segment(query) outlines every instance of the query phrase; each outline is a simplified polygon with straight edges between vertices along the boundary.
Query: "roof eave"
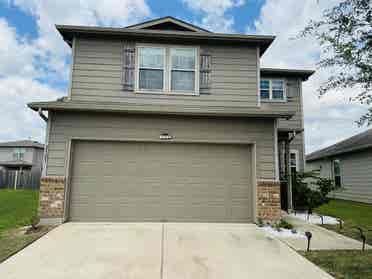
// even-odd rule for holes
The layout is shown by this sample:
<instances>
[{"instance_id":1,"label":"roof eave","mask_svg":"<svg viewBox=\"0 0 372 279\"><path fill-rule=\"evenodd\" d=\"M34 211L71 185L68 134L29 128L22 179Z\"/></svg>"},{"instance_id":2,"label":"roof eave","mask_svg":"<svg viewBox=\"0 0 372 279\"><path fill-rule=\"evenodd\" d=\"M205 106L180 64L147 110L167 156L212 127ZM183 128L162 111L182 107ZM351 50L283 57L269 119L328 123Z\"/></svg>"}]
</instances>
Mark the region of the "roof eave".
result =
<instances>
[{"instance_id":1,"label":"roof eave","mask_svg":"<svg viewBox=\"0 0 372 279\"><path fill-rule=\"evenodd\" d=\"M33 103L29 103L28 107L35 111L40 109L49 111L81 111L104 112L139 114L149 114L172 115L184 115L205 116L228 117L240 117L263 118L279 118L290 119L295 113L295 111L278 112L272 111L251 111L243 109L230 110L220 109L193 107L178 106L168 107L157 105L148 105L145 107L135 107L134 103L127 106L121 105L114 107L104 107L104 104L100 105L84 103L53 102L52 102L37 102Z\"/></svg>"},{"instance_id":2,"label":"roof eave","mask_svg":"<svg viewBox=\"0 0 372 279\"><path fill-rule=\"evenodd\" d=\"M202 32L167 31L159 30L128 29L122 28L98 27L82 26L60 25L56 25L56 28L66 42L71 46L73 37L79 35L94 35L118 37L147 38L167 39L171 38L183 40L184 39L192 40L201 42L205 41L206 42L211 41L229 43L247 43L258 45L260 48L260 55L262 55L275 39L275 36L263 35L253 35L229 34Z\"/></svg>"}]
</instances>

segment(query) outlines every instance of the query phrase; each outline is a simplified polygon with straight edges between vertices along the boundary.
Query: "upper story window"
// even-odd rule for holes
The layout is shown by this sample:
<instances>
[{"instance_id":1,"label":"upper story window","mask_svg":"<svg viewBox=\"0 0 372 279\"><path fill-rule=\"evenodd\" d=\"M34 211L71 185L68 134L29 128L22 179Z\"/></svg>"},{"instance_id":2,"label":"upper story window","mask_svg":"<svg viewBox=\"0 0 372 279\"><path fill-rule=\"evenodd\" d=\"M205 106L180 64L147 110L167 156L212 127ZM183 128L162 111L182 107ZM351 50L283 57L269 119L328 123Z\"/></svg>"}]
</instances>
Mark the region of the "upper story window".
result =
<instances>
[{"instance_id":1,"label":"upper story window","mask_svg":"<svg viewBox=\"0 0 372 279\"><path fill-rule=\"evenodd\" d=\"M186 92L195 92L195 83L196 61L196 49L192 48L170 48L171 66L171 74L170 78L171 82L171 91Z\"/></svg>"},{"instance_id":2,"label":"upper story window","mask_svg":"<svg viewBox=\"0 0 372 279\"><path fill-rule=\"evenodd\" d=\"M25 155L26 151L25 148L14 148L13 151L13 160L17 161L21 161L24 160Z\"/></svg>"},{"instance_id":3,"label":"upper story window","mask_svg":"<svg viewBox=\"0 0 372 279\"><path fill-rule=\"evenodd\" d=\"M138 91L148 93L174 93L197 94L199 93L198 82L199 75L198 72L198 52L196 47L170 47L166 46L162 47L152 46L140 46L138 49L138 62L137 78L136 82Z\"/></svg>"},{"instance_id":4,"label":"upper story window","mask_svg":"<svg viewBox=\"0 0 372 279\"><path fill-rule=\"evenodd\" d=\"M156 90L158 91L163 90L164 86L165 58L165 48L151 47L142 47L138 49L139 55L139 80L138 84L140 90Z\"/></svg>"},{"instance_id":5,"label":"upper story window","mask_svg":"<svg viewBox=\"0 0 372 279\"><path fill-rule=\"evenodd\" d=\"M261 79L260 84L260 94L261 100L285 101L285 95L284 82L283 80L273 79Z\"/></svg>"}]
</instances>

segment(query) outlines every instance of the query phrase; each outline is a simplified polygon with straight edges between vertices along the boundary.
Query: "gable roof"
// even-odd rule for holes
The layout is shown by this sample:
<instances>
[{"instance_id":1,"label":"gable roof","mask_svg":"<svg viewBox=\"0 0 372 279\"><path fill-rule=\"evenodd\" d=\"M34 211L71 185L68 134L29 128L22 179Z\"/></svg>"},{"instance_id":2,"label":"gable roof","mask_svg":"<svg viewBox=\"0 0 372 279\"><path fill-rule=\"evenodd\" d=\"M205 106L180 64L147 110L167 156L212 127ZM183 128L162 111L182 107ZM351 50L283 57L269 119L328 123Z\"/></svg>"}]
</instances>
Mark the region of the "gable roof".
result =
<instances>
[{"instance_id":1,"label":"gable roof","mask_svg":"<svg viewBox=\"0 0 372 279\"><path fill-rule=\"evenodd\" d=\"M171 16L165 16L167 17L163 17L151 20L136 24L124 27L130 29L142 29L163 30L174 30L179 31L200 32L210 32L210 31L194 25Z\"/></svg>"},{"instance_id":2,"label":"gable roof","mask_svg":"<svg viewBox=\"0 0 372 279\"><path fill-rule=\"evenodd\" d=\"M44 145L36 141L28 140L20 140L18 141L0 142L0 147L31 147L43 149L44 147Z\"/></svg>"},{"instance_id":3,"label":"gable roof","mask_svg":"<svg viewBox=\"0 0 372 279\"><path fill-rule=\"evenodd\" d=\"M170 40L183 43L186 39L188 43L207 43L237 45L245 45L249 44L259 47L260 55L262 55L275 39L275 36L267 35L230 34L206 32L175 31L169 30L158 30L138 29L122 28L104 27L82 26L60 25L56 25L56 28L68 44L72 47L72 39L76 36L100 36L110 38L141 39L159 40L169 42Z\"/></svg>"},{"instance_id":4,"label":"gable roof","mask_svg":"<svg viewBox=\"0 0 372 279\"><path fill-rule=\"evenodd\" d=\"M325 148L321 149L310 154L306 156L306 161L312 161L324 158L326 157L338 155L351 152L358 151L372 147L372 128L366 131L356 135L347 139Z\"/></svg>"}]
</instances>

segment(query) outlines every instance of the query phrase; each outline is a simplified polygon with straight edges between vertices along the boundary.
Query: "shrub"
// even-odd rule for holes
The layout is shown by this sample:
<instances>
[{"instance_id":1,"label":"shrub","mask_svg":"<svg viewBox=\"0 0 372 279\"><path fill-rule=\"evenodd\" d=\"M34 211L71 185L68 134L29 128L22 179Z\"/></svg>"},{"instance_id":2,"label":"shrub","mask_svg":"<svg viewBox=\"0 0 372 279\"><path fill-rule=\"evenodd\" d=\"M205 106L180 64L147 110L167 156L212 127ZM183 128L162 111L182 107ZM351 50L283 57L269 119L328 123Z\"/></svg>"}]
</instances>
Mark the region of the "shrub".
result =
<instances>
[{"instance_id":1,"label":"shrub","mask_svg":"<svg viewBox=\"0 0 372 279\"><path fill-rule=\"evenodd\" d=\"M291 230L293 229L293 225L289 223L283 219L280 220L280 221L276 223L275 228L278 230L282 228Z\"/></svg>"},{"instance_id":2,"label":"shrub","mask_svg":"<svg viewBox=\"0 0 372 279\"><path fill-rule=\"evenodd\" d=\"M322 178L318 176L318 172L314 171L312 172L300 172L293 174L292 184L292 188L293 200L294 209L299 210L308 210L308 213L311 214L314 208L318 207L323 204L328 203L329 200L328 195L331 191L338 189L339 187L335 186L334 182L330 179L326 178Z\"/></svg>"}]
</instances>

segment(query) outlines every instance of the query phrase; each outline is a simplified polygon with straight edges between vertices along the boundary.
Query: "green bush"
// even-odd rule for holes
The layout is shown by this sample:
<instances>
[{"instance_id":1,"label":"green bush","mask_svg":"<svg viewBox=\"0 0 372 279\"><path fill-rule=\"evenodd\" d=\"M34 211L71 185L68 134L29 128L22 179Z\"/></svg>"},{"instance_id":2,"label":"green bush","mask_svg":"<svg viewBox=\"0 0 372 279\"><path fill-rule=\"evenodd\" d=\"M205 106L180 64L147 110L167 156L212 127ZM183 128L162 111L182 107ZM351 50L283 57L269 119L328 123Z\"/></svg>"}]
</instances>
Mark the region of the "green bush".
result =
<instances>
[{"instance_id":1,"label":"green bush","mask_svg":"<svg viewBox=\"0 0 372 279\"><path fill-rule=\"evenodd\" d=\"M339 188L334 184L333 180L319 177L318 172L315 171L311 172L298 172L293 175L292 183L293 205L295 210L307 210L311 214L314 208L321 206L321 205L329 202L328 194L333 191Z\"/></svg>"},{"instance_id":2,"label":"green bush","mask_svg":"<svg viewBox=\"0 0 372 279\"><path fill-rule=\"evenodd\" d=\"M291 230L293 229L293 225L289 223L283 219L280 220L280 221L275 224L275 228L279 231L282 228Z\"/></svg>"}]
</instances>

